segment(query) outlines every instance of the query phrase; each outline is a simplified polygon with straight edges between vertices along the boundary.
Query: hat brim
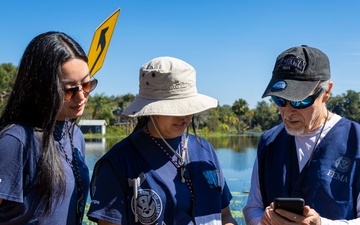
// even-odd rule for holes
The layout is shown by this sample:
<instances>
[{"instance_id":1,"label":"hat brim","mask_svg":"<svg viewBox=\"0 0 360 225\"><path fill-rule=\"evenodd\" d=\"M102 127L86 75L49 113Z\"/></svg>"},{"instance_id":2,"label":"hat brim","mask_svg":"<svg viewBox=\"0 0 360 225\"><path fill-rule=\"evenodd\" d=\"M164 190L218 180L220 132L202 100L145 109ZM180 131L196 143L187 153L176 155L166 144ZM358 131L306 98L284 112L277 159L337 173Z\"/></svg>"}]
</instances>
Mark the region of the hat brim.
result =
<instances>
[{"instance_id":1,"label":"hat brim","mask_svg":"<svg viewBox=\"0 0 360 225\"><path fill-rule=\"evenodd\" d=\"M163 100L145 99L140 97L136 97L134 101L123 111L122 115L129 117L138 117L154 115L171 116L183 116L196 114L211 108L215 108L218 104L217 100L208 96L200 94L196 94L198 95L186 98L178 99L167 99Z\"/></svg>"},{"instance_id":2,"label":"hat brim","mask_svg":"<svg viewBox=\"0 0 360 225\"><path fill-rule=\"evenodd\" d=\"M299 101L303 100L309 96L315 89L318 85L319 85L320 81L305 81L301 80L285 79L272 79L269 83L267 87L262 96L262 98L269 96L275 96L283 98L287 100L294 101ZM281 81L283 81L286 83L286 87L282 90L274 90L273 87L276 83Z\"/></svg>"}]
</instances>

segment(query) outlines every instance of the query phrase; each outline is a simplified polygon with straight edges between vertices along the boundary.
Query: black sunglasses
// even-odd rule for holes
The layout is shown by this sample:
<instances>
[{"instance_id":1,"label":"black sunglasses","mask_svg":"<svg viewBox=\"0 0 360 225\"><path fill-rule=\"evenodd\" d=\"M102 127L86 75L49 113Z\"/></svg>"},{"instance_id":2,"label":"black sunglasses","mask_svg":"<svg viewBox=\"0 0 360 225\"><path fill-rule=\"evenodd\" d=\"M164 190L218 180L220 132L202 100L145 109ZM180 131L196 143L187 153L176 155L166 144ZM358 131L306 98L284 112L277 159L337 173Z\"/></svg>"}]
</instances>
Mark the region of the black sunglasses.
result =
<instances>
[{"instance_id":1,"label":"black sunglasses","mask_svg":"<svg viewBox=\"0 0 360 225\"><path fill-rule=\"evenodd\" d=\"M301 101L289 101L285 99L275 96L271 96L272 99L277 106L281 107L285 107L287 102L289 102L292 107L296 109L303 109L308 107L312 105L319 96L323 90L321 87L315 94L309 96L303 100Z\"/></svg>"},{"instance_id":2,"label":"black sunglasses","mask_svg":"<svg viewBox=\"0 0 360 225\"><path fill-rule=\"evenodd\" d=\"M64 90L64 97L66 101L70 100L81 90L84 92L88 94L89 93L95 89L97 85L98 81L98 80L94 78L90 80L82 83L80 85L74 86L71 87ZM80 88L81 85L81 89Z\"/></svg>"}]
</instances>

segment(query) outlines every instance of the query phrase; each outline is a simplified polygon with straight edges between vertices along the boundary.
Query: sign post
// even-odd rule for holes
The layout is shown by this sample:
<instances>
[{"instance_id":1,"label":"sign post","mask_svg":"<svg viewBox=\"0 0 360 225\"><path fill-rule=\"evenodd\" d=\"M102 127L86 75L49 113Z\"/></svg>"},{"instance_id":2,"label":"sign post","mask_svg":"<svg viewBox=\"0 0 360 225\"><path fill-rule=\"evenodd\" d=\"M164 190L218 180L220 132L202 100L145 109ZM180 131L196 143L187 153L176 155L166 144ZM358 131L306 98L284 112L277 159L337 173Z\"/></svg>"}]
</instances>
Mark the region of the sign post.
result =
<instances>
[{"instance_id":1,"label":"sign post","mask_svg":"<svg viewBox=\"0 0 360 225\"><path fill-rule=\"evenodd\" d=\"M101 68L105 58L115 26L116 23L120 12L120 9L118 9L101 24L96 30L94 34L93 38L88 54L88 64L90 71L90 77L94 76L95 73Z\"/></svg>"}]
</instances>

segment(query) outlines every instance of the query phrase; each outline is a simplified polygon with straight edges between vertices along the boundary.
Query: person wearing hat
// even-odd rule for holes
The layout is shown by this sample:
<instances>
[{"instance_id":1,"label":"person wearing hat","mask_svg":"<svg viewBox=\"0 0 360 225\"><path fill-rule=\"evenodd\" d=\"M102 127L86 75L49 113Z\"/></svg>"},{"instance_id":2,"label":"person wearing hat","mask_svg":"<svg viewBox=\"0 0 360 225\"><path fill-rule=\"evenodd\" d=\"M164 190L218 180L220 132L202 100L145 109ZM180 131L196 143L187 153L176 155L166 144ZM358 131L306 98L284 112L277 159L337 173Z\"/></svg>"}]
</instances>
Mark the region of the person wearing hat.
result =
<instances>
[{"instance_id":1,"label":"person wearing hat","mask_svg":"<svg viewBox=\"0 0 360 225\"><path fill-rule=\"evenodd\" d=\"M278 106L283 122L267 131L262 135L258 148L257 158L255 162L252 175L250 192L247 203L243 210L246 224L360 224L360 153L360 127L358 123L339 116L329 111L326 107L326 103L330 96L333 83L330 79L330 65L328 57L318 49L304 45L286 50L277 57L272 77L262 97L271 96L273 102ZM301 216L286 210L278 209L274 210L273 200L279 197L290 197L303 198L306 203Z\"/></svg>"},{"instance_id":2,"label":"person wearing hat","mask_svg":"<svg viewBox=\"0 0 360 225\"><path fill-rule=\"evenodd\" d=\"M217 107L218 103L216 99L198 93L196 86L196 73L193 67L180 59L169 57L157 57L146 63L141 67L139 77L139 94L135 99L122 113L125 117L138 118L138 122L132 134L113 146L95 165L91 183L91 196L92 200L88 214L89 219L100 224L225 224L237 224L230 212L229 205L232 197L225 180L215 151L210 143L204 139L197 136L194 128L194 134L189 134L188 127L191 122L194 127L193 115L211 108Z\"/></svg>"}]
</instances>

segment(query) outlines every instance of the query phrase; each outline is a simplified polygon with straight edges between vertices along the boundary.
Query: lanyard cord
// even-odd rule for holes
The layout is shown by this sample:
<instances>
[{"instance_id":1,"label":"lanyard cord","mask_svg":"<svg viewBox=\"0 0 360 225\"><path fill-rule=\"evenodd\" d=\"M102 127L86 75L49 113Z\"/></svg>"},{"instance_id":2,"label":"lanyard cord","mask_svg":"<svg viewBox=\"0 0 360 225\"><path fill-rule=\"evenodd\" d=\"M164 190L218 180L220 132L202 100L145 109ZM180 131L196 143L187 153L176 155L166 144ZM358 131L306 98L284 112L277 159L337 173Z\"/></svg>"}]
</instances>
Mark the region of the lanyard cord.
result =
<instances>
[{"instance_id":1,"label":"lanyard cord","mask_svg":"<svg viewBox=\"0 0 360 225\"><path fill-rule=\"evenodd\" d=\"M327 115L323 126L320 131L320 132L315 142L312 153L311 154L308 161L301 172L302 174L303 172L303 176L300 176L297 183L299 184L298 187L300 188L295 188L295 191L291 191L296 195L300 195L300 193L302 189L303 184L305 176L305 174L310 165L315 153L315 151L319 143L319 141L321 137L321 135L326 125L326 123L328 119L329 115L329 111L327 109Z\"/></svg>"},{"instance_id":2,"label":"lanyard cord","mask_svg":"<svg viewBox=\"0 0 360 225\"><path fill-rule=\"evenodd\" d=\"M307 167L305 168L309 167L315 152L315 150L319 143L319 141L321 137L321 135L324 129L329 116L329 112L327 109L327 114L323 127L322 127L320 132L315 142L313 149L313 151L312 151L308 161L305 167Z\"/></svg>"},{"instance_id":3,"label":"lanyard cord","mask_svg":"<svg viewBox=\"0 0 360 225\"><path fill-rule=\"evenodd\" d=\"M76 189L78 195L77 206L77 213L80 217L80 222L85 209L85 205L83 200L84 196L84 192L82 184L81 177L78 160L76 156L74 143L73 138L73 133L69 130L73 127L71 125L69 128L68 122L66 119L64 126L64 130L66 131L61 131L61 135L60 137L56 136L58 144L59 144L59 148L64 155L67 162L70 166L73 172L77 186ZM70 143L71 146L73 159L74 163L70 160L70 158L65 149L65 145L61 142L61 138L65 140L67 134L69 135Z\"/></svg>"},{"instance_id":4,"label":"lanyard cord","mask_svg":"<svg viewBox=\"0 0 360 225\"><path fill-rule=\"evenodd\" d=\"M167 142L162 136L154 122L154 121L151 115L150 117L152 122L155 129L162 140L173 153L179 158L181 162L181 166L184 166L185 164L185 156L187 155L188 143L188 131L185 138L185 140L184 145L182 151L182 155L181 155L170 146ZM151 134L150 133L147 127L146 128L147 130L149 134Z\"/></svg>"}]
</instances>

